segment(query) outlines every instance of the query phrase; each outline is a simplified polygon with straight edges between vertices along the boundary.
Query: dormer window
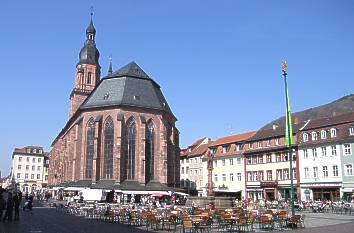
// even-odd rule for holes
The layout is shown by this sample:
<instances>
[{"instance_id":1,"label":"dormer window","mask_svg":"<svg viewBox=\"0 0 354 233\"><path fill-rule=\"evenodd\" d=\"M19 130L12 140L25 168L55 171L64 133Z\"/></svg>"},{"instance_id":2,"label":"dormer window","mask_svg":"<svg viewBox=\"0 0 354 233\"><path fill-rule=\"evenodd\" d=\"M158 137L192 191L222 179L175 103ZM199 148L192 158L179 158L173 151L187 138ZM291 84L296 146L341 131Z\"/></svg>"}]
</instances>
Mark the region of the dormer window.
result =
<instances>
[{"instance_id":1,"label":"dormer window","mask_svg":"<svg viewBox=\"0 0 354 233\"><path fill-rule=\"evenodd\" d=\"M31 153L31 149L28 148L26 151L28 152L26 153Z\"/></svg>"},{"instance_id":2,"label":"dormer window","mask_svg":"<svg viewBox=\"0 0 354 233\"><path fill-rule=\"evenodd\" d=\"M108 100L109 97L109 93L104 94L103 100L104 98L104 100Z\"/></svg>"},{"instance_id":3,"label":"dormer window","mask_svg":"<svg viewBox=\"0 0 354 233\"><path fill-rule=\"evenodd\" d=\"M312 141L316 141L317 139L317 132L313 132L311 133L312 137Z\"/></svg>"},{"instance_id":4,"label":"dormer window","mask_svg":"<svg viewBox=\"0 0 354 233\"><path fill-rule=\"evenodd\" d=\"M271 144L271 140L270 139L266 141L266 145L269 147Z\"/></svg>"},{"instance_id":5,"label":"dormer window","mask_svg":"<svg viewBox=\"0 0 354 233\"><path fill-rule=\"evenodd\" d=\"M226 145L222 147L222 151L223 153L227 153L228 151L229 146L227 145Z\"/></svg>"},{"instance_id":6,"label":"dormer window","mask_svg":"<svg viewBox=\"0 0 354 233\"><path fill-rule=\"evenodd\" d=\"M253 149L253 143L249 143L249 148L252 149Z\"/></svg>"},{"instance_id":7,"label":"dormer window","mask_svg":"<svg viewBox=\"0 0 354 233\"><path fill-rule=\"evenodd\" d=\"M240 145L238 144L236 144L236 151L240 151Z\"/></svg>"},{"instance_id":8,"label":"dormer window","mask_svg":"<svg viewBox=\"0 0 354 233\"><path fill-rule=\"evenodd\" d=\"M331 136L332 138L336 137L337 131L335 128L332 128L330 131Z\"/></svg>"},{"instance_id":9,"label":"dormer window","mask_svg":"<svg viewBox=\"0 0 354 233\"><path fill-rule=\"evenodd\" d=\"M279 138L275 138L275 145L279 145Z\"/></svg>"},{"instance_id":10,"label":"dormer window","mask_svg":"<svg viewBox=\"0 0 354 233\"><path fill-rule=\"evenodd\" d=\"M325 130L321 130L321 139L326 139L326 131Z\"/></svg>"},{"instance_id":11,"label":"dormer window","mask_svg":"<svg viewBox=\"0 0 354 233\"><path fill-rule=\"evenodd\" d=\"M307 142L308 140L308 135L309 134L305 133L303 135L303 142Z\"/></svg>"},{"instance_id":12,"label":"dormer window","mask_svg":"<svg viewBox=\"0 0 354 233\"><path fill-rule=\"evenodd\" d=\"M354 134L354 126L350 126L352 127L349 127L349 135L353 136Z\"/></svg>"},{"instance_id":13,"label":"dormer window","mask_svg":"<svg viewBox=\"0 0 354 233\"><path fill-rule=\"evenodd\" d=\"M216 148L211 148L210 151L211 155L214 155L216 151Z\"/></svg>"}]
</instances>

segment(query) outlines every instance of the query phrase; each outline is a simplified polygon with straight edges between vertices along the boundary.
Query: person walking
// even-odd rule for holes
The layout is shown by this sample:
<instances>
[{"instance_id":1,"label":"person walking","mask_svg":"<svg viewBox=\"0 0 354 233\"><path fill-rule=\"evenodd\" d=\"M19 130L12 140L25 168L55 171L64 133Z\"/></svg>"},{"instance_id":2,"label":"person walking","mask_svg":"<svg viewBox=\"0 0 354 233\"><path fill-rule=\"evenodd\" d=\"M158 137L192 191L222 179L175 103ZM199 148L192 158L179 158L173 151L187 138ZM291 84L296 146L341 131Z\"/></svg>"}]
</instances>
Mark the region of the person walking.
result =
<instances>
[{"instance_id":1,"label":"person walking","mask_svg":"<svg viewBox=\"0 0 354 233\"><path fill-rule=\"evenodd\" d=\"M21 201L19 196L20 195L16 193L13 198L14 208L15 213L14 216L14 220L17 221L19 220L19 211L20 201Z\"/></svg>"},{"instance_id":2,"label":"person walking","mask_svg":"<svg viewBox=\"0 0 354 233\"><path fill-rule=\"evenodd\" d=\"M6 208L6 202L4 198L3 199L2 191L0 194L0 221L2 221L2 219L3 213Z\"/></svg>"},{"instance_id":3,"label":"person walking","mask_svg":"<svg viewBox=\"0 0 354 233\"><path fill-rule=\"evenodd\" d=\"M7 220L11 222L12 221L13 209L14 205L12 195L12 193L9 193L8 198L6 204L6 210L5 214L4 221Z\"/></svg>"}]
</instances>

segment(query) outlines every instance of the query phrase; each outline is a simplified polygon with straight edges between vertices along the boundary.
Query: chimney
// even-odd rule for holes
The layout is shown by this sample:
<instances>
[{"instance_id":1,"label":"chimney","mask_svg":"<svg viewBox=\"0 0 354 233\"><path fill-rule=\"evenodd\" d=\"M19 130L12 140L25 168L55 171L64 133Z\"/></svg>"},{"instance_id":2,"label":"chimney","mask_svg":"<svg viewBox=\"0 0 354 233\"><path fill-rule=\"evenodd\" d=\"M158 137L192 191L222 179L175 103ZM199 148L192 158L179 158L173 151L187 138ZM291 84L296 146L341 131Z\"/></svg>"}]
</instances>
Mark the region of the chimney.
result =
<instances>
[{"instance_id":1,"label":"chimney","mask_svg":"<svg viewBox=\"0 0 354 233\"><path fill-rule=\"evenodd\" d=\"M300 122L300 120L298 116L297 116L295 117L294 118L294 124L299 124Z\"/></svg>"},{"instance_id":2,"label":"chimney","mask_svg":"<svg viewBox=\"0 0 354 233\"><path fill-rule=\"evenodd\" d=\"M336 111L332 112L332 117L334 117L338 114L335 112Z\"/></svg>"}]
</instances>

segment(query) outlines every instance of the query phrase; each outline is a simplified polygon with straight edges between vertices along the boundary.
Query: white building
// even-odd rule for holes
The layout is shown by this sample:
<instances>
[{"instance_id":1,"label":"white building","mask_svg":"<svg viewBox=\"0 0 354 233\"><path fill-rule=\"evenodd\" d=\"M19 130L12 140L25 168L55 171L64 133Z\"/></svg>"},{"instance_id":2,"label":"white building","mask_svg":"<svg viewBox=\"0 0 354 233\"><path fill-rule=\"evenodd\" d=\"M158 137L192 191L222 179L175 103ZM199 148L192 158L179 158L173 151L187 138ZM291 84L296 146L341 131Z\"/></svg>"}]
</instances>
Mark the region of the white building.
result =
<instances>
[{"instance_id":1,"label":"white building","mask_svg":"<svg viewBox=\"0 0 354 233\"><path fill-rule=\"evenodd\" d=\"M11 179L15 180L18 189L25 193L28 192L35 192L41 189L47 185L43 185L43 183L47 183L47 178L44 167L48 158L48 153L43 151L43 147L33 146L29 146L22 148L15 148L15 149L12 155L12 160Z\"/></svg>"},{"instance_id":2,"label":"white building","mask_svg":"<svg viewBox=\"0 0 354 233\"><path fill-rule=\"evenodd\" d=\"M350 133L350 127L352 127L354 118L354 112L349 114L335 115L331 117L318 119L309 121L301 131L298 137L299 147L299 161L300 177L301 199L305 201L312 200L328 200L337 201L341 199L345 190L343 186L343 178L347 181L353 180L353 178L348 180L345 173L345 160L351 157L351 152L345 156L345 152L352 151L350 146L354 139L354 132ZM350 195L354 187L350 184L348 187ZM348 177L354 176L352 171ZM345 146L350 148L346 151Z\"/></svg>"},{"instance_id":3,"label":"white building","mask_svg":"<svg viewBox=\"0 0 354 233\"><path fill-rule=\"evenodd\" d=\"M207 170L203 169L203 164L202 160L204 156L208 149L208 144L210 141L210 139L206 137L198 140L186 149L181 150L180 163L181 170L180 173L180 183L182 188L188 193L194 195L202 196L203 188L208 180L204 180L205 174L207 174Z\"/></svg>"},{"instance_id":4,"label":"white building","mask_svg":"<svg viewBox=\"0 0 354 233\"><path fill-rule=\"evenodd\" d=\"M240 200L244 197L245 193L245 165L243 153L244 152L243 145L244 141L248 139L253 136L255 132L248 132L246 133L238 134L217 139L209 144L210 152L213 158L212 173L213 191L215 196L227 196L236 198ZM207 169L207 162L205 159L204 164L204 169ZM206 175L204 179L208 180ZM205 189L205 195L208 190Z\"/></svg>"}]
</instances>

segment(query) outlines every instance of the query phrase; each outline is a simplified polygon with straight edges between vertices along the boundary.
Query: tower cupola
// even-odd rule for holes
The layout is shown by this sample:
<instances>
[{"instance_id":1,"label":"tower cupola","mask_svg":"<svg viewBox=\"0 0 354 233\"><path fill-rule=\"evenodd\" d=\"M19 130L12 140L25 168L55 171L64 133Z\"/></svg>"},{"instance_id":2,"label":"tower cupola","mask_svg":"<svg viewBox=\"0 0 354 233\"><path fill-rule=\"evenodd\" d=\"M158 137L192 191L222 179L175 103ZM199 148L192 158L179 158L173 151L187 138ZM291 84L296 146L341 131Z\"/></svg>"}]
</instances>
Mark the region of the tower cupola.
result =
<instances>
[{"instance_id":1,"label":"tower cupola","mask_svg":"<svg viewBox=\"0 0 354 233\"><path fill-rule=\"evenodd\" d=\"M84 45L80 51L79 56L79 60L78 65L81 64L87 64L98 65L99 67L99 52L96 46L95 40L96 30L93 24L93 18L92 20L93 13L91 13L91 17L90 22L86 30L86 40L84 44Z\"/></svg>"}]
</instances>

